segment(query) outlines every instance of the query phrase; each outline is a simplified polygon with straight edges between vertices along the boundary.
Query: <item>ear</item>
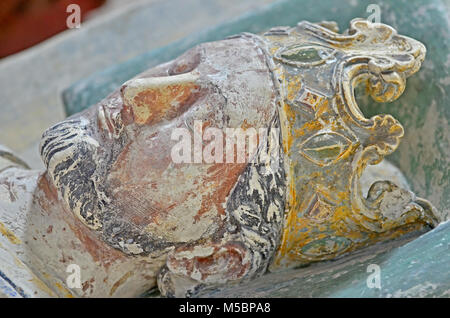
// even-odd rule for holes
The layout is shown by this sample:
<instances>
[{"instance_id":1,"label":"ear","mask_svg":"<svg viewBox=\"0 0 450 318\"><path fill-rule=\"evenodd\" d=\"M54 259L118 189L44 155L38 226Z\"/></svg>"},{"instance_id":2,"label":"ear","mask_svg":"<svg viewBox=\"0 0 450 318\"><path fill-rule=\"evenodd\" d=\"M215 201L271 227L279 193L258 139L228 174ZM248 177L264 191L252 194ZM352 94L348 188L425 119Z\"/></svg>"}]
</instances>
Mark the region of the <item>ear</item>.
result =
<instances>
[{"instance_id":1,"label":"ear","mask_svg":"<svg viewBox=\"0 0 450 318\"><path fill-rule=\"evenodd\" d=\"M121 93L124 106L131 110L135 123L140 124L154 124L164 120L170 120L180 115L197 99L200 91L200 86L198 83L198 76L191 73L183 73L185 74L163 77L139 78L128 81L121 88Z\"/></svg>"}]
</instances>

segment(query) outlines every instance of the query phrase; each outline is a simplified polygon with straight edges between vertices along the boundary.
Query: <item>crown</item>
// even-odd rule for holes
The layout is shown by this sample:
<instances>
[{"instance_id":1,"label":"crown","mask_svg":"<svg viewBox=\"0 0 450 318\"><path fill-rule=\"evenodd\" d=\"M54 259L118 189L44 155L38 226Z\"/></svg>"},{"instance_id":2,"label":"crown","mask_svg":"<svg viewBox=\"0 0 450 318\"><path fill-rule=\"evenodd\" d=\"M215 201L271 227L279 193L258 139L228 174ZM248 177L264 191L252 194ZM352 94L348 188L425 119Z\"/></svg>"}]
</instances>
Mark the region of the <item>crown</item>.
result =
<instances>
[{"instance_id":1,"label":"crown","mask_svg":"<svg viewBox=\"0 0 450 318\"><path fill-rule=\"evenodd\" d=\"M259 36L258 40L265 51L279 91L279 112L288 183L283 235L272 268L296 266L314 261L327 260L368 245L395 238L407 233L423 230L438 223L435 208L427 201L416 197L401 180L392 176L401 173L393 166L384 164L372 172L364 173L368 165L380 163L384 157L396 149L404 132L402 125L390 115L377 115L367 119L357 105L353 89L361 83L376 102L388 102L397 99L404 91L407 77L418 71L426 53L425 46L416 40L400 35L390 26L361 19L353 19L348 30L339 35L337 23L326 21L318 23L301 22L295 27L276 27Z\"/></svg>"}]
</instances>

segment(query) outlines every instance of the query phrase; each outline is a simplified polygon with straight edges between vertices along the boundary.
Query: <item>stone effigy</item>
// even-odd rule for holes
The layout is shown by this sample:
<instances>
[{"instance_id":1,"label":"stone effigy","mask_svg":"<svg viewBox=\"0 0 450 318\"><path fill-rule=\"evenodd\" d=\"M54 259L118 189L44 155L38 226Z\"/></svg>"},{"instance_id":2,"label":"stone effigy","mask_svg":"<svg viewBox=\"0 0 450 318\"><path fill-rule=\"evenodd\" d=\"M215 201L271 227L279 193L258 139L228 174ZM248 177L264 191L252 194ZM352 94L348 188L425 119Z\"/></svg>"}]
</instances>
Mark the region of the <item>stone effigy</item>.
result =
<instances>
[{"instance_id":1,"label":"stone effigy","mask_svg":"<svg viewBox=\"0 0 450 318\"><path fill-rule=\"evenodd\" d=\"M163 296L195 296L200 289L246 281L265 273L335 258L369 245L432 228L442 221L438 211L426 200L415 197L397 169L381 160L396 149L404 132L401 124L390 115L377 115L367 120L359 109L352 90L361 83L376 101L393 101L402 94L408 77L418 71L427 51L420 42L398 34L387 25L355 18L346 32L340 35L334 22L301 22L295 27L276 27L261 35L245 33L219 41L199 45L174 60L151 69L130 80L98 104L48 129L43 135L40 148L41 156L47 168L44 172L29 170L5 148L0 155L0 230L3 235L0 248L8 274L3 275L26 296L137 296L157 285ZM82 278L82 288L66 286L67 266L78 264Z\"/></svg>"}]
</instances>

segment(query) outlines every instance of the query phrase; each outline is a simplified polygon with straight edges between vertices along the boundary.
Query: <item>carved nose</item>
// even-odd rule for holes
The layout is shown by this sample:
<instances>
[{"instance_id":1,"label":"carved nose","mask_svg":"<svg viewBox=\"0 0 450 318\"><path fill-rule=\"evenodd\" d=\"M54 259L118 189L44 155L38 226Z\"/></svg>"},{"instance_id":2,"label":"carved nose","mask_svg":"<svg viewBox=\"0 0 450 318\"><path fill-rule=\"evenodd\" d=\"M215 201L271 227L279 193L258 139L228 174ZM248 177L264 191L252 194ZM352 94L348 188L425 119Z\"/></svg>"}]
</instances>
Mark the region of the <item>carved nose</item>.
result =
<instances>
[{"instance_id":1,"label":"carved nose","mask_svg":"<svg viewBox=\"0 0 450 318\"><path fill-rule=\"evenodd\" d=\"M200 90L200 85L198 82L198 76L190 72L177 75L165 77L154 77L133 79L127 82L122 86L121 91L124 106L130 109L135 123L140 124L153 124L165 120L169 120L178 116L196 99Z\"/></svg>"}]
</instances>

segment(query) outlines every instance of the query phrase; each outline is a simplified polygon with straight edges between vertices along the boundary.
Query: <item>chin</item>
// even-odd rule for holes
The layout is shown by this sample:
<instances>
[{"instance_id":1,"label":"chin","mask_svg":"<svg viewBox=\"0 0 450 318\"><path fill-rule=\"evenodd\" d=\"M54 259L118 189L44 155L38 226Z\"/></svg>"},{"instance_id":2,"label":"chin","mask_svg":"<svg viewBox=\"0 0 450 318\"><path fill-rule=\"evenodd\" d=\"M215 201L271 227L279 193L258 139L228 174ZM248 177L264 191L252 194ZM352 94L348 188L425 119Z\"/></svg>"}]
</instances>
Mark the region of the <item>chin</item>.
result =
<instances>
[{"instance_id":1,"label":"chin","mask_svg":"<svg viewBox=\"0 0 450 318\"><path fill-rule=\"evenodd\" d=\"M47 169L47 172L58 192L59 199L63 202L66 208L71 211L84 223L92 229L97 229L101 228L101 213L103 201L102 196L103 190L99 187L102 183L100 164L103 160L98 155L99 143L92 136L89 121L82 117L66 120L51 127L43 134L40 145L40 151L41 157Z\"/></svg>"}]
</instances>

